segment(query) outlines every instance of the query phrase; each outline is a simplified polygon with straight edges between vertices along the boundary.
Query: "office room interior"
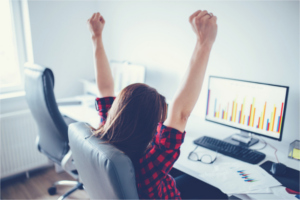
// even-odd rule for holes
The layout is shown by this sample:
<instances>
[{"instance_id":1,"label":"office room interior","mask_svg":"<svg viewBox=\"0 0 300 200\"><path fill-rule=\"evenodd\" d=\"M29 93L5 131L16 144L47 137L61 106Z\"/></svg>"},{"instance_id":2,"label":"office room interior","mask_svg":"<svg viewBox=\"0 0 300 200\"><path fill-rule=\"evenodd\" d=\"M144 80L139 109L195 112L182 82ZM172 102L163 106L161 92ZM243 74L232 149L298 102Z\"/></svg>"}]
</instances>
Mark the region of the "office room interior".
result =
<instances>
[{"instance_id":1,"label":"office room interior","mask_svg":"<svg viewBox=\"0 0 300 200\"><path fill-rule=\"evenodd\" d=\"M212 199L299 199L300 120L299 13L299 1L139 1L1 0L0 5L0 90L1 164L1 199L149 199L153 198L168 199L193 198ZM97 62L96 42L91 25L106 20L101 36L111 73L105 79L112 74L114 85L112 92L117 96L116 103L123 90L137 83L143 83L155 89L164 97L168 106L165 126L160 124L155 135L141 156L151 157L151 161L136 159L141 163L137 164L132 157L112 142L100 142L106 138L92 135L105 122L106 108L110 109L113 99L102 95L99 78L103 67L103 60ZM209 49L199 44L203 37L213 38L202 33L213 34L212 28L218 32ZM176 123L176 111L192 106L187 117ZM108 121L112 127L114 122L109 118L112 112L108 112ZM140 166L148 166L146 173ZM207 67L201 60L208 59ZM190 98L183 100L183 94ZM196 53L199 45L199 58ZM178 102L185 102L180 107ZM146 179L147 174L152 178Z\"/></svg>"}]
</instances>

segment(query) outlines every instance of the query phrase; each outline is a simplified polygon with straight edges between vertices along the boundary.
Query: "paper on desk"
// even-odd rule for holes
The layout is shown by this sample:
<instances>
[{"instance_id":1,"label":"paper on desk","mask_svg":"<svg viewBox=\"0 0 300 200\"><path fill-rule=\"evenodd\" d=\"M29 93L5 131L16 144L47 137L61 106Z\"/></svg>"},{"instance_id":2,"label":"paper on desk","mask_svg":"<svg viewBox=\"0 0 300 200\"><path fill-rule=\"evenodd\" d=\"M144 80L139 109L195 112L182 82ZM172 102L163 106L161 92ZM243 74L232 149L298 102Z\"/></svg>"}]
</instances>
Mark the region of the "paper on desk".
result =
<instances>
[{"instance_id":1,"label":"paper on desk","mask_svg":"<svg viewBox=\"0 0 300 200\"><path fill-rule=\"evenodd\" d=\"M246 195L252 199L263 200L281 200L281 199L285 200L289 200L298 199L294 196L296 195L290 197L278 196L274 194L248 194Z\"/></svg>"},{"instance_id":2,"label":"paper on desk","mask_svg":"<svg viewBox=\"0 0 300 200\"><path fill-rule=\"evenodd\" d=\"M245 193L240 193L228 194L226 195L231 196L233 195L239 198L245 200L243 199L248 199L246 198L242 198L240 197L246 196L250 194L258 194L256 195L263 194L272 194L272 190L271 192L270 188L266 188L262 189L254 190L248 192L247 194ZM251 199L250 196L249 199Z\"/></svg>"},{"instance_id":3,"label":"paper on desk","mask_svg":"<svg viewBox=\"0 0 300 200\"><path fill-rule=\"evenodd\" d=\"M274 200L283 199L288 200L297 199L294 194L289 194L285 189L285 187L281 186L276 186L270 188L271 193L267 193L261 194L263 193L239 194L231 194L239 198L244 200L248 199L249 200L258 199L260 200L265 199L269 199Z\"/></svg>"},{"instance_id":4,"label":"paper on desk","mask_svg":"<svg viewBox=\"0 0 300 200\"><path fill-rule=\"evenodd\" d=\"M283 199L298 199L295 196L295 194L290 194L287 192L285 187L283 186L278 186L270 188L273 194L277 196L282 198Z\"/></svg>"},{"instance_id":5,"label":"paper on desk","mask_svg":"<svg viewBox=\"0 0 300 200\"><path fill-rule=\"evenodd\" d=\"M259 193L269 193L268 188L281 185L277 180L270 175L264 170L258 166L240 162L233 162L229 163L225 163L217 165L212 171L199 174L202 179L211 184L219 188L223 192L227 194L241 194L254 193L252 192Z\"/></svg>"},{"instance_id":6,"label":"paper on desk","mask_svg":"<svg viewBox=\"0 0 300 200\"><path fill-rule=\"evenodd\" d=\"M271 193L272 194L247 194L248 198L249 197L253 200L277 200L282 199L282 198L275 195Z\"/></svg>"},{"instance_id":7,"label":"paper on desk","mask_svg":"<svg viewBox=\"0 0 300 200\"><path fill-rule=\"evenodd\" d=\"M271 188L260 188L262 189L258 189L252 190L247 192L247 194L253 194L251 193L258 194L264 194L271 193L273 192L269 189Z\"/></svg>"}]
</instances>

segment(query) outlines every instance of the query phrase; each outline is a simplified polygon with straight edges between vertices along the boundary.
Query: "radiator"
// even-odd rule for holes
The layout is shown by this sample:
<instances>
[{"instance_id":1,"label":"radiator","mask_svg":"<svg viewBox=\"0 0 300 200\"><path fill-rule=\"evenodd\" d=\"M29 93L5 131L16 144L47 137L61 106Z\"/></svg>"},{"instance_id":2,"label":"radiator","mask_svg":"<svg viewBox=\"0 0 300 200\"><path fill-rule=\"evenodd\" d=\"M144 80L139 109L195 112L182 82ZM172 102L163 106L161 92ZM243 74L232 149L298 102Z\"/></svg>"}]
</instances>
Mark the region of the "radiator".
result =
<instances>
[{"instance_id":1,"label":"radiator","mask_svg":"<svg viewBox=\"0 0 300 200\"><path fill-rule=\"evenodd\" d=\"M1 179L6 178L10 176L29 171L37 168L46 166L50 164L48 158L39 152L36 146L35 142L38 131L38 129L33 117L29 110L20 111L1 115L0 114L1 138Z\"/></svg>"}]
</instances>

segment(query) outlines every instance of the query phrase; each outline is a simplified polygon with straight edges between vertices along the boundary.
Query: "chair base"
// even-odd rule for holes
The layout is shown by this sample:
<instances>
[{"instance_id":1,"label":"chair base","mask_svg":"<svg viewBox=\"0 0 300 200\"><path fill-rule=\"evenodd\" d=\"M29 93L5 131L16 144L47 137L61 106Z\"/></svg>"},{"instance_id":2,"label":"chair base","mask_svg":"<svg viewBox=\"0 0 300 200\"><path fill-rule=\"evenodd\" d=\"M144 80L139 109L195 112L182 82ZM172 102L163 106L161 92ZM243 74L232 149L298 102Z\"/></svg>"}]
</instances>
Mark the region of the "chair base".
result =
<instances>
[{"instance_id":1,"label":"chair base","mask_svg":"<svg viewBox=\"0 0 300 200\"><path fill-rule=\"evenodd\" d=\"M58 181L53 184L53 186L48 189L49 196L50 195L55 195L56 193L56 186L75 186L63 195L58 198L58 200L62 200L64 199L77 190L80 189L80 190L84 189L83 186L83 184L77 181L61 180L62 181Z\"/></svg>"}]
</instances>

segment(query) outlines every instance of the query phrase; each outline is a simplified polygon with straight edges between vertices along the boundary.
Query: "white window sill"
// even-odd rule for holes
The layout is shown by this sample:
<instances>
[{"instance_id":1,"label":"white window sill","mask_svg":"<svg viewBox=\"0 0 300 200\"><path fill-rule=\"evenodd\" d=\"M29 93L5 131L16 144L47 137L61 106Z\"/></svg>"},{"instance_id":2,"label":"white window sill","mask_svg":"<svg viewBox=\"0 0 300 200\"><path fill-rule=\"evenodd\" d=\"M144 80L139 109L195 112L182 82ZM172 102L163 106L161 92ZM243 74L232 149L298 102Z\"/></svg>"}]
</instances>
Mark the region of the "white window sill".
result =
<instances>
[{"instance_id":1,"label":"white window sill","mask_svg":"<svg viewBox=\"0 0 300 200\"><path fill-rule=\"evenodd\" d=\"M14 98L21 97L25 96L25 91L21 90L23 91L12 92L1 94L0 95L0 100L4 100Z\"/></svg>"}]
</instances>

